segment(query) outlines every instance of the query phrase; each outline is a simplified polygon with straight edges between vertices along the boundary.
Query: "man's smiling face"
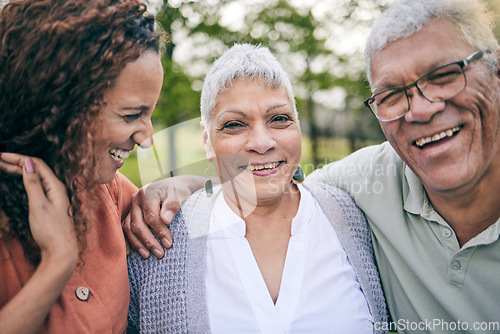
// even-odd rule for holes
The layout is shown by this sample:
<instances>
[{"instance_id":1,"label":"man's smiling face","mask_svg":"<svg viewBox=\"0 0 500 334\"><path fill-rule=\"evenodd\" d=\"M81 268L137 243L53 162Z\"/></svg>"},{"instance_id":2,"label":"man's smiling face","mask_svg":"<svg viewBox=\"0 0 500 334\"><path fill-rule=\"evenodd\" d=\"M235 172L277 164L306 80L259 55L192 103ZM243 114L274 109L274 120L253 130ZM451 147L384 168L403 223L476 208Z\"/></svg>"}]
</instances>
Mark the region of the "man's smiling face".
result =
<instances>
[{"instance_id":1,"label":"man's smiling face","mask_svg":"<svg viewBox=\"0 0 500 334\"><path fill-rule=\"evenodd\" d=\"M464 91L451 99L441 102L429 102L413 87L408 91L410 98L410 110L404 117L391 122L381 122L382 129L388 140L400 156L419 178L429 192L444 192L459 189L470 190L499 163L500 79L498 73L493 73L483 61L475 61L469 65L465 73L467 85ZM371 64L373 87L402 86L412 82L425 73L437 67L466 58L477 51L464 41L457 27L448 19L439 19L428 24L420 31L408 37L391 42L381 51L373 55Z\"/></svg>"}]
</instances>

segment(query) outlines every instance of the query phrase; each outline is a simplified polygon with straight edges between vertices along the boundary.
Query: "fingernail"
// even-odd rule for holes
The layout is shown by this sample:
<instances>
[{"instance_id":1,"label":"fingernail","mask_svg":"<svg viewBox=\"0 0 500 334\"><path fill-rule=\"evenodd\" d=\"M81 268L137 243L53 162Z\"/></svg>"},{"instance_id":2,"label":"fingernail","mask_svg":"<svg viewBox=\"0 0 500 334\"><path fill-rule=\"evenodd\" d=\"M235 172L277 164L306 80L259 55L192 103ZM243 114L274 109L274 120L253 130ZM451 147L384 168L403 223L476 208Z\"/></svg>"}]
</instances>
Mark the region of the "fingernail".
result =
<instances>
[{"instance_id":1,"label":"fingernail","mask_svg":"<svg viewBox=\"0 0 500 334\"><path fill-rule=\"evenodd\" d=\"M152 251L155 255L158 259L159 258L163 257L163 253L159 250L157 249L153 249Z\"/></svg>"},{"instance_id":2,"label":"fingernail","mask_svg":"<svg viewBox=\"0 0 500 334\"><path fill-rule=\"evenodd\" d=\"M140 248L138 251L138 252L143 258L147 259L149 256L149 252L144 249L145 248Z\"/></svg>"},{"instance_id":3,"label":"fingernail","mask_svg":"<svg viewBox=\"0 0 500 334\"><path fill-rule=\"evenodd\" d=\"M168 221L171 222L174 218L175 216L173 212L169 210L167 211L163 214L163 218Z\"/></svg>"},{"instance_id":4,"label":"fingernail","mask_svg":"<svg viewBox=\"0 0 500 334\"><path fill-rule=\"evenodd\" d=\"M167 238L163 238L162 241L163 245L167 248L170 248L172 244L172 242Z\"/></svg>"},{"instance_id":5,"label":"fingernail","mask_svg":"<svg viewBox=\"0 0 500 334\"><path fill-rule=\"evenodd\" d=\"M26 157L24 161L24 169L26 173L34 173L35 171L35 167L33 161L30 157Z\"/></svg>"}]
</instances>

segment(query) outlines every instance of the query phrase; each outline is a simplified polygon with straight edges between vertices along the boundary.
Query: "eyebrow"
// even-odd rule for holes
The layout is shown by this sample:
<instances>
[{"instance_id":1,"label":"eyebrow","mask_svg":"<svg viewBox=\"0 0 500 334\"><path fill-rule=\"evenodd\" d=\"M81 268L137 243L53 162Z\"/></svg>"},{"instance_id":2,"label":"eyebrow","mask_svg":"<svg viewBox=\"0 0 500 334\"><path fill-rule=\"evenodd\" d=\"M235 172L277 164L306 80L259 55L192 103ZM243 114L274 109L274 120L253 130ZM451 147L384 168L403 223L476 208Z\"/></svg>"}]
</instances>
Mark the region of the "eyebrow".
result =
<instances>
[{"instance_id":1,"label":"eyebrow","mask_svg":"<svg viewBox=\"0 0 500 334\"><path fill-rule=\"evenodd\" d=\"M150 107L145 105L139 105L141 106L127 107L122 108L122 110L133 110L146 111L150 109Z\"/></svg>"},{"instance_id":2,"label":"eyebrow","mask_svg":"<svg viewBox=\"0 0 500 334\"><path fill-rule=\"evenodd\" d=\"M225 114L228 113L235 113L240 115L245 118L247 118L247 116L244 112L236 110L225 110L216 118L219 119ZM280 108L285 106L289 106L288 102L283 104L275 105L266 108L266 113L268 113L275 109ZM291 106L290 109L292 109Z\"/></svg>"},{"instance_id":3,"label":"eyebrow","mask_svg":"<svg viewBox=\"0 0 500 334\"><path fill-rule=\"evenodd\" d=\"M443 66L445 66L453 63L460 62L460 60L456 60L454 61L450 59L448 60L442 60L442 59L434 62L425 68L428 68L417 78L420 78L430 72ZM388 83L383 83L382 85L375 88L373 92L374 95L378 94L378 93L386 91L386 90L395 89L406 86L407 85L396 84L392 84L394 83L386 82Z\"/></svg>"},{"instance_id":4,"label":"eyebrow","mask_svg":"<svg viewBox=\"0 0 500 334\"><path fill-rule=\"evenodd\" d=\"M283 103L285 104L282 104L271 106L266 109L266 113L278 108L285 107L290 107L290 109L292 109L290 105L287 103Z\"/></svg>"},{"instance_id":5,"label":"eyebrow","mask_svg":"<svg viewBox=\"0 0 500 334\"><path fill-rule=\"evenodd\" d=\"M247 118L247 116L244 112L236 110L226 110L222 112L220 112L222 113L218 115L217 119L220 119L224 114L229 113L235 113L240 115L245 118Z\"/></svg>"}]
</instances>

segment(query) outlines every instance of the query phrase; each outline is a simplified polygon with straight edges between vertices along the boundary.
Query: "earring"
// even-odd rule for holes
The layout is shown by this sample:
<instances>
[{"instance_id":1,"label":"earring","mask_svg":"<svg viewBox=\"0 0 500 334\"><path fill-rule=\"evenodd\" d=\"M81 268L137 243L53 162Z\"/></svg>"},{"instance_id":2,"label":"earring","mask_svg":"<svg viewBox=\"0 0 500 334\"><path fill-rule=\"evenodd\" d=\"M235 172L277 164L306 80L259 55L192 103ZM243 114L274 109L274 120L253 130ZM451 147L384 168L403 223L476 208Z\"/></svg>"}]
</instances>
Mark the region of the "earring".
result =
<instances>
[{"instance_id":1,"label":"earring","mask_svg":"<svg viewBox=\"0 0 500 334\"><path fill-rule=\"evenodd\" d=\"M295 172L292 178L292 182L295 184L299 184L303 182L305 178L305 175L303 170L299 165Z\"/></svg>"},{"instance_id":2,"label":"earring","mask_svg":"<svg viewBox=\"0 0 500 334\"><path fill-rule=\"evenodd\" d=\"M209 177L205 182L204 187L207 198L210 198L213 194L213 184L211 179ZM207 171L212 168L212 162L210 161L209 165L206 169L204 174L208 177L207 175Z\"/></svg>"},{"instance_id":3,"label":"earring","mask_svg":"<svg viewBox=\"0 0 500 334\"><path fill-rule=\"evenodd\" d=\"M205 183L204 186L207 198L210 198L213 194L213 189L212 182L209 178Z\"/></svg>"}]
</instances>

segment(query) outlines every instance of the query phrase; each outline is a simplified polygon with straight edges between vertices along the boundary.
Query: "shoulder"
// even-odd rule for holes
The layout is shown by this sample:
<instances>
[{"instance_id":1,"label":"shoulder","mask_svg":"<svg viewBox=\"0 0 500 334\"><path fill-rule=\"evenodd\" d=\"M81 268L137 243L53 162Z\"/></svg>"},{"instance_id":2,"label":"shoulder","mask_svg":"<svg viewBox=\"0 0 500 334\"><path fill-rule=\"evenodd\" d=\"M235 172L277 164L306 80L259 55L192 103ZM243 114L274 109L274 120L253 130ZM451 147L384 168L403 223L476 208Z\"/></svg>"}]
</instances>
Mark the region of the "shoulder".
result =
<instances>
[{"instance_id":1,"label":"shoulder","mask_svg":"<svg viewBox=\"0 0 500 334\"><path fill-rule=\"evenodd\" d=\"M375 161L384 162L397 162L402 163L402 161L396 152L392 147L387 141L380 144L368 146L360 149L347 156L346 158L340 160L340 162L353 160L354 161L369 163Z\"/></svg>"},{"instance_id":2,"label":"shoulder","mask_svg":"<svg viewBox=\"0 0 500 334\"><path fill-rule=\"evenodd\" d=\"M387 141L379 145L368 146L357 151L340 160L328 164L321 168L316 170L307 177L320 182L325 182L331 184L337 184L338 180L358 180L364 178L368 178L380 174L384 174L385 169L389 166L400 169L404 164L392 147Z\"/></svg>"},{"instance_id":3,"label":"shoulder","mask_svg":"<svg viewBox=\"0 0 500 334\"><path fill-rule=\"evenodd\" d=\"M221 194L221 185L214 187L212 196L208 196L203 189L196 192L181 206L181 213L190 238L196 238L208 235L210 216L216 200Z\"/></svg>"},{"instance_id":4,"label":"shoulder","mask_svg":"<svg viewBox=\"0 0 500 334\"><path fill-rule=\"evenodd\" d=\"M359 220L363 214L356 204L354 200L349 193L335 186L329 185L324 183L306 180L304 185L311 193L327 216L338 215L338 210L340 210L344 216L356 216Z\"/></svg>"}]
</instances>

